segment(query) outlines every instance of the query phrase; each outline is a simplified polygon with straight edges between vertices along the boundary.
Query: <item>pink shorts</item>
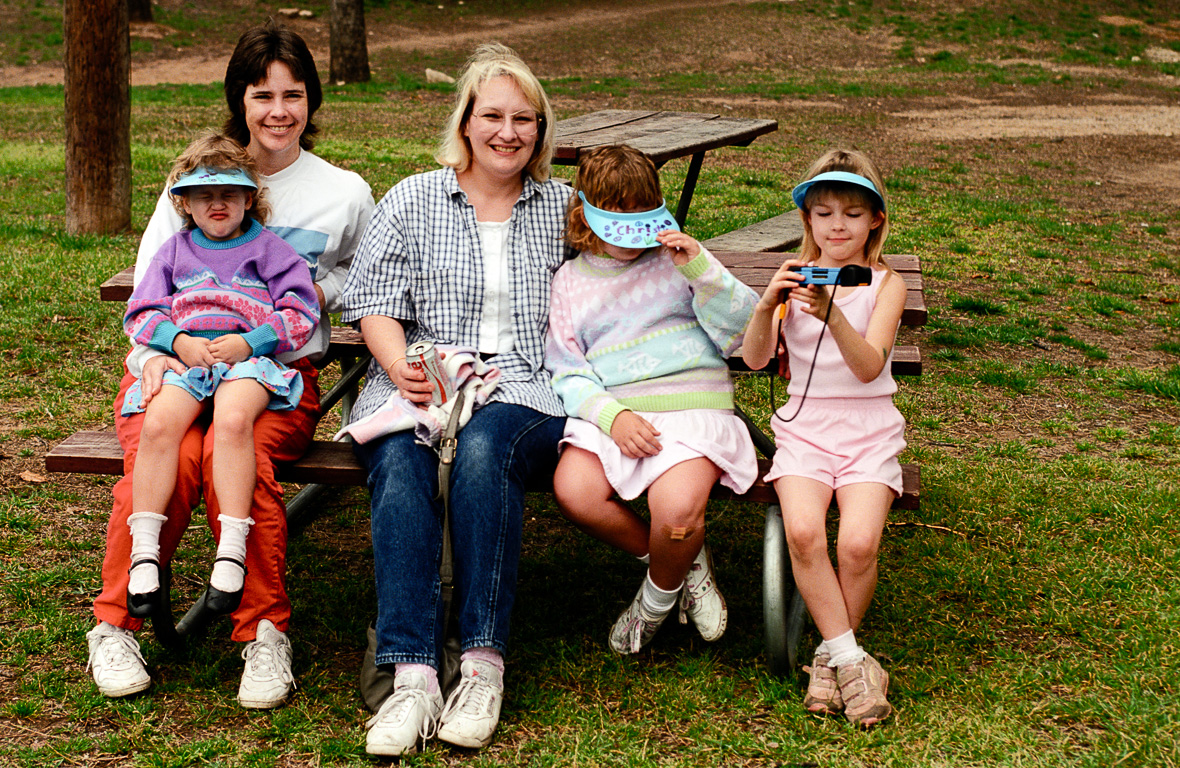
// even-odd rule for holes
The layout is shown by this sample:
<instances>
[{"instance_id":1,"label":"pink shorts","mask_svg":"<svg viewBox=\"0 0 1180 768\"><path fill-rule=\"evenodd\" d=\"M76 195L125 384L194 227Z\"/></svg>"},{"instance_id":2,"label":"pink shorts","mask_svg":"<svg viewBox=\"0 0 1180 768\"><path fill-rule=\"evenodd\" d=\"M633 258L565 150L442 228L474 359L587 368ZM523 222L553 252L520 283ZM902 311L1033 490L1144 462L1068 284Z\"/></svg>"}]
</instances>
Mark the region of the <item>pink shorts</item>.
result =
<instances>
[{"instance_id":1,"label":"pink shorts","mask_svg":"<svg viewBox=\"0 0 1180 768\"><path fill-rule=\"evenodd\" d=\"M890 396L871 398L807 398L798 417L787 423L777 413L770 419L776 442L776 450L771 469L764 479L768 483L784 476L795 476L813 479L835 489L851 484L869 482L885 484L900 496L903 490L901 469L898 456L906 446L904 438L904 418L893 404ZM796 411L796 397L778 410L790 417Z\"/></svg>"}]
</instances>

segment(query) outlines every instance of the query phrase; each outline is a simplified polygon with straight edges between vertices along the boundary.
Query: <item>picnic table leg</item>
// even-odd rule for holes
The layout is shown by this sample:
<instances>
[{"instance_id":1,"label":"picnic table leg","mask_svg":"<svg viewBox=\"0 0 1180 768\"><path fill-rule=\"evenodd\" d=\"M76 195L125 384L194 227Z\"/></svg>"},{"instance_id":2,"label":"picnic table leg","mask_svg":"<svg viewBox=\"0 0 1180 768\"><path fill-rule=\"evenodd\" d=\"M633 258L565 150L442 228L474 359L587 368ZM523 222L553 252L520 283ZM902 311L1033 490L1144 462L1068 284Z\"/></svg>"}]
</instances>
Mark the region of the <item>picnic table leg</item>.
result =
<instances>
[{"instance_id":1,"label":"picnic table leg","mask_svg":"<svg viewBox=\"0 0 1180 768\"><path fill-rule=\"evenodd\" d=\"M769 667L774 675L785 676L797 668L798 650L806 614L806 607L794 583L780 507L775 503L767 508L764 538L764 564L763 599L765 634Z\"/></svg>"},{"instance_id":2,"label":"picnic table leg","mask_svg":"<svg viewBox=\"0 0 1180 768\"><path fill-rule=\"evenodd\" d=\"M173 622L171 599L171 564L161 564L160 571L160 587L161 597L151 617L152 628L158 642L163 646L175 652L180 650L183 646L183 640L178 634Z\"/></svg>"},{"instance_id":3,"label":"picnic table leg","mask_svg":"<svg viewBox=\"0 0 1180 768\"><path fill-rule=\"evenodd\" d=\"M684 227L704 156L704 152L699 152L692 156L682 189L675 217L680 226Z\"/></svg>"},{"instance_id":4,"label":"picnic table leg","mask_svg":"<svg viewBox=\"0 0 1180 768\"><path fill-rule=\"evenodd\" d=\"M361 360L351 357L341 357L340 362L342 373L341 379L321 398L321 411L326 412L340 401L342 410L341 425L350 424L352 406L355 401L359 381L364 376L371 358L366 355ZM297 530L311 521L318 513L319 509L315 503L325 490L325 485L309 484L299 491L286 506L288 526L288 530Z\"/></svg>"}]
</instances>

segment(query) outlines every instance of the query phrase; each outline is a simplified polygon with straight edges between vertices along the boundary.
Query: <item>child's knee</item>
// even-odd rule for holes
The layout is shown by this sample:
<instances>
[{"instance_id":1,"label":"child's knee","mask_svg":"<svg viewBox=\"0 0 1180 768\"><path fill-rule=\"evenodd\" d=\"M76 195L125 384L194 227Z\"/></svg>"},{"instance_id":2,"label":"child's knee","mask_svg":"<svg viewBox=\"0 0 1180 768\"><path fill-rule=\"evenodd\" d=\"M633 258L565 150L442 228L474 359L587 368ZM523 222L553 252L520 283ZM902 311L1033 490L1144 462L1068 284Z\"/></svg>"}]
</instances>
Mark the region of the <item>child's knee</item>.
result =
<instances>
[{"instance_id":1,"label":"child's knee","mask_svg":"<svg viewBox=\"0 0 1180 768\"><path fill-rule=\"evenodd\" d=\"M868 536L848 536L840 539L837 544L837 561L842 570L863 571L876 565L880 543L877 538Z\"/></svg>"},{"instance_id":2,"label":"child's knee","mask_svg":"<svg viewBox=\"0 0 1180 768\"><path fill-rule=\"evenodd\" d=\"M241 409L232 407L215 409L213 419L214 433L224 439L231 439L237 442L253 439L255 416Z\"/></svg>"},{"instance_id":3,"label":"child's knee","mask_svg":"<svg viewBox=\"0 0 1180 768\"><path fill-rule=\"evenodd\" d=\"M684 504L652 512L652 529L668 540L674 542L693 540L703 536L705 525L705 512L704 508L688 504Z\"/></svg>"},{"instance_id":4,"label":"child's knee","mask_svg":"<svg viewBox=\"0 0 1180 768\"><path fill-rule=\"evenodd\" d=\"M828 557L826 531L823 527L810 524L801 521L784 518L784 530L789 549L797 555Z\"/></svg>"},{"instance_id":5,"label":"child's knee","mask_svg":"<svg viewBox=\"0 0 1180 768\"><path fill-rule=\"evenodd\" d=\"M140 431L140 449L142 450L145 445L154 450L164 445L173 444L179 444L188 426L180 424L163 411L153 410L145 414Z\"/></svg>"}]
</instances>

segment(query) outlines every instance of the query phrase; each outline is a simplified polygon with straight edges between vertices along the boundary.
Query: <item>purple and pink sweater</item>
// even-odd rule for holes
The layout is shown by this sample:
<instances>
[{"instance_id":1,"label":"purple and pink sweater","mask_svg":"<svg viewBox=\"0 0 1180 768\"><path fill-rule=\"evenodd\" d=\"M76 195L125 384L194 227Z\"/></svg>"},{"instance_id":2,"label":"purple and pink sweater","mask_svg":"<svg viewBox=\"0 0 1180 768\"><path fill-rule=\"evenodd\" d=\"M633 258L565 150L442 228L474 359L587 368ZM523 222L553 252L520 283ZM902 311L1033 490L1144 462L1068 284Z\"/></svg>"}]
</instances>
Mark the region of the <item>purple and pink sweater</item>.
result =
<instances>
[{"instance_id":1,"label":"purple and pink sweater","mask_svg":"<svg viewBox=\"0 0 1180 768\"><path fill-rule=\"evenodd\" d=\"M545 365L553 373L553 384L569 416L592 422L608 434L615 417L624 410L663 411L694 409L733 410L733 387L725 358L738 348L759 296L736 278L706 250L680 268L657 249L629 263L584 252L560 268L552 284L550 323Z\"/></svg>"},{"instance_id":2,"label":"purple and pink sweater","mask_svg":"<svg viewBox=\"0 0 1180 768\"><path fill-rule=\"evenodd\" d=\"M319 304L307 263L282 239L249 218L249 228L239 237L223 241L210 240L198 229L180 231L162 245L132 294L124 319L124 329L133 342L173 354L173 342L180 333L211 339L230 334L241 334L250 345L255 355L271 355L298 349L312 337L320 316Z\"/></svg>"}]
</instances>

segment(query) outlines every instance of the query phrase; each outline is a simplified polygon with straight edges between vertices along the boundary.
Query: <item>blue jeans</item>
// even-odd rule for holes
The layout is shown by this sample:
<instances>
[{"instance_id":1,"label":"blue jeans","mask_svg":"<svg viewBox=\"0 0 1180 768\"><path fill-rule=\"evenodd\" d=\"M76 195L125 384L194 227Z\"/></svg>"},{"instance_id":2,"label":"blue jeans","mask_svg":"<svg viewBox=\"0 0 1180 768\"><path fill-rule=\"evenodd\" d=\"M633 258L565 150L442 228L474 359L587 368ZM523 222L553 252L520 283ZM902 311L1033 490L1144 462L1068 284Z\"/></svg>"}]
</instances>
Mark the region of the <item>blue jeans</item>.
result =
<instances>
[{"instance_id":1,"label":"blue jeans","mask_svg":"<svg viewBox=\"0 0 1180 768\"><path fill-rule=\"evenodd\" d=\"M456 595L453 610L457 612L462 649L487 646L505 653L518 573L525 488L553 477L565 420L522 406L495 402L478 409L459 434L457 455L451 471L450 521ZM437 453L415 442L411 430L355 446L356 453L367 468L378 609L376 664L417 663L439 667L444 631L439 567L442 551L442 503L438 496Z\"/></svg>"}]
</instances>

